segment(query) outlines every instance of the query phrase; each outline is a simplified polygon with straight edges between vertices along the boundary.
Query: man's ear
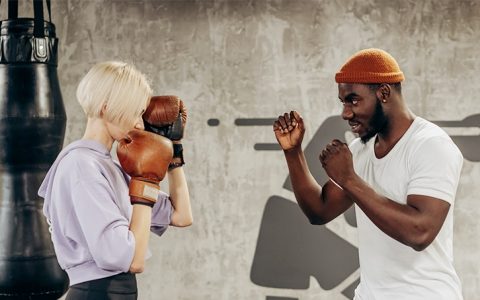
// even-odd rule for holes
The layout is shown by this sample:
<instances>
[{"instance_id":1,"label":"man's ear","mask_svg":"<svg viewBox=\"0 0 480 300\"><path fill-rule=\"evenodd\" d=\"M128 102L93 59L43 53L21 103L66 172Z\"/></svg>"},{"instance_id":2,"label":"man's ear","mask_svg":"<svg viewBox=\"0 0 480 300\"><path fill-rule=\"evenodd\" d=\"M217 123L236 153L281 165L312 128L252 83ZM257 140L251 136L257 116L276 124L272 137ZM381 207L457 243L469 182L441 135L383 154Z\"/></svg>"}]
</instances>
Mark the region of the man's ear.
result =
<instances>
[{"instance_id":1,"label":"man's ear","mask_svg":"<svg viewBox=\"0 0 480 300\"><path fill-rule=\"evenodd\" d=\"M376 94L379 99L384 103L386 103L390 97L391 93L391 86L388 84L384 83L383 82L377 90Z\"/></svg>"}]
</instances>

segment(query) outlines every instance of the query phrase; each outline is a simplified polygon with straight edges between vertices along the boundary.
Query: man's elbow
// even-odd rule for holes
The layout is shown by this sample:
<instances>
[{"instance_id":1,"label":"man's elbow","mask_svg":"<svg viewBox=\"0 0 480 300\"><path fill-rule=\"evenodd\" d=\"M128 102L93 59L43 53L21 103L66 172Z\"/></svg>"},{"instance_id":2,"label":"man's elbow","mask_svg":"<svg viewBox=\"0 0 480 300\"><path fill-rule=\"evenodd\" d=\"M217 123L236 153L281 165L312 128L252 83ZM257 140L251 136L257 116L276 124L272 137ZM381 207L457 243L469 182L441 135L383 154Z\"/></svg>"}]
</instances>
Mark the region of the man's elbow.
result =
<instances>
[{"instance_id":1,"label":"man's elbow","mask_svg":"<svg viewBox=\"0 0 480 300\"><path fill-rule=\"evenodd\" d=\"M425 250L430 244L431 243L416 243L412 245L411 244L412 249L413 249L418 252Z\"/></svg>"},{"instance_id":2,"label":"man's elbow","mask_svg":"<svg viewBox=\"0 0 480 300\"><path fill-rule=\"evenodd\" d=\"M421 251L425 250L433 241L435 239L435 235L431 233L427 232L422 233L418 235L418 236L415 240L411 242L409 246L416 251L420 252Z\"/></svg>"},{"instance_id":3,"label":"man's elbow","mask_svg":"<svg viewBox=\"0 0 480 300\"><path fill-rule=\"evenodd\" d=\"M318 216L308 216L309 221L311 225L324 225L328 223L328 221L323 218L322 218Z\"/></svg>"},{"instance_id":4,"label":"man's elbow","mask_svg":"<svg viewBox=\"0 0 480 300\"><path fill-rule=\"evenodd\" d=\"M324 210L318 211L317 209L317 211L307 208L300 206L304 215L308 218L310 224L313 225L324 225L328 223L331 219L329 219L326 215Z\"/></svg>"}]
</instances>

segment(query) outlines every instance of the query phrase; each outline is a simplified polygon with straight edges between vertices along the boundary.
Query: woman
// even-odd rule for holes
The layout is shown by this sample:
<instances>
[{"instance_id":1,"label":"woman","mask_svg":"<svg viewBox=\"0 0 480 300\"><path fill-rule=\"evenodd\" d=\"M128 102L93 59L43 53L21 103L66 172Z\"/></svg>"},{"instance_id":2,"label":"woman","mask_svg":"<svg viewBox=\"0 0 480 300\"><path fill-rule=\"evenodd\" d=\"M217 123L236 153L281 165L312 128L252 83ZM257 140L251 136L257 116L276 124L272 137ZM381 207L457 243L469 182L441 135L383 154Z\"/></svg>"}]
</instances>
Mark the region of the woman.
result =
<instances>
[{"instance_id":1,"label":"woman","mask_svg":"<svg viewBox=\"0 0 480 300\"><path fill-rule=\"evenodd\" d=\"M144 130L142 116L150 101L152 91L145 76L131 65L121 62L104 62L94 66L81 81L77 90L77 98L87 117L87 123L83 138L74 142L63 149L50 169L39 190L39 195L45 198L43 210L50 225L51 236L59 264L68 274L70 281L70 288L66 299L137 299L137 293L135 273L142 273L148 254L148 242L150 230L160 236L169 225L182 227L192 224L191 209L187 184L181 165L167 170L170 196L161 192L151 205L130 200L128 184L131 177L123 171L119 164L113 161L110 152L114 142L127 139L131 130Z\"/></svg>"}]
</instances>

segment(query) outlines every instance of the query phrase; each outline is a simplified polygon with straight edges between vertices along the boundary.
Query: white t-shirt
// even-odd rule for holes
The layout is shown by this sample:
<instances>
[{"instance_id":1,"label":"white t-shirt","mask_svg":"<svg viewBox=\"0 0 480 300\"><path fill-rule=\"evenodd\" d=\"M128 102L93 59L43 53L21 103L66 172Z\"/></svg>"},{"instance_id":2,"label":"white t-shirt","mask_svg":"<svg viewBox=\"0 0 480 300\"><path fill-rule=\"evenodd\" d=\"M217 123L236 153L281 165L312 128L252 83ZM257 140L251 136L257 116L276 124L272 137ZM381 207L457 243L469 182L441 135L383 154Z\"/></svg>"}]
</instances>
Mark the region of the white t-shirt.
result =
<instances>
[{"instance_id":1,"label":"white t-shirt","mask_svg":"<svg viewBox=\"0 0 480 300\"><path fill-rule=\"evenodd\" d=\"M414 194L435 197L447 202L451 205L443 226L434 241L424 250L419 252L395 240L383 232L356 205L356 214L359 237L359 250L361 281L355 292L355 300L462 300L461 284L453 266L453 206L464 157L449 136L438 126L417 116L407 131L394 147L385 157L378 159L374 153L374 137L365 145L358 139L354 140L349 147L353 155L355 172L380 194L398 203L405 204L408 195Z\"/></svg>"}]
</instances>

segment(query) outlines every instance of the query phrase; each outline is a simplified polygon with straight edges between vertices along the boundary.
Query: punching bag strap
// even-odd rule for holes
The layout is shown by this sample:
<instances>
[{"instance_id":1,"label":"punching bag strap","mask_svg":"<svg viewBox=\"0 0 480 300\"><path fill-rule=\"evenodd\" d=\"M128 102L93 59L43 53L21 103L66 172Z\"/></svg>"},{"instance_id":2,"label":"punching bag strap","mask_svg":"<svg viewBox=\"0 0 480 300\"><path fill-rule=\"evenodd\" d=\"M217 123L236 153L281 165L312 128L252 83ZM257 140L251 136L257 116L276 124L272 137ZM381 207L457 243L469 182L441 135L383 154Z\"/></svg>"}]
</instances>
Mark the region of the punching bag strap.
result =
<instances>
[{"instance_id":1,"label":"punching bag strap","mask_svg":"<svg viewBox=\"0 0 480 300\"><path fill-rule=\"evenodd\" d=\"M50 24L52 22L51 19L51 0L46 0L48 13L49 15L49 20Z\"/></svg>"},{"instance_id":2,"label":"punching bag strap","mask_svg":"<svg viewBox=\"0 0 480 300\"><path fill-rule=\"evenodd\" d=\"M45 37L44 28L43 0L33 0L34 14L34 37ZM8 19L18 19L18 0L8 0ZM51 0L46 0L47 8L49 16L49 21L51 24Z\"/></svg>"},{"instance_id":3,"label":"punching bag strap","mask_svg":"<svg viewBox=\"0 0 480 300\"><path fill-rule=\"evenodd\" d=\"M43 11L43 0L33 0L34 8L34 34L33 32L35 42L34 51L34 55L38 60L43 61L47 58L47 42L45 38L44 16ZM50 1L47 0L47 5L50 21L51 21Z\"/></svg>"},{"instance_id":4,"label":"punching bag strap","mask_svg":"<svg viewBox=\"0 0 480 300\"><path fill-rule=\"evenodd\" d=\"M44 5L43 0L32 0L33 8L34 18L22 18L18 16L19 0L7 0L8 6L8 20L3 20L8 23L4 27L1 20L2 30L2 42L0 48L0 59L2 63L23 63L27 62L34 63L45 63L57 66L57 50L58 40L55 34L55 27L51 20L51 0L45 0L47 6L50 22L44 19ZM4 36L9 37L4 39Z\"/></svg>"},{"instance_id":5,"label":"punching bag strap","mask_svg":"<svg viewBox=\"0 0 480 300\"><path fill-rule=\"evenodd\" d=\"M33 0L34 10L34 37L43 37L45 36L44 27L43 6L43 0Z\"/></svg>"},{"instance_id":6,"label":"punching bag strap","mask_svg":"<svg viewBox=\"0 0 480 300\"><path fill-rule=\"evenodd\" d=\"M8 19L16 19L18 16L18 0L8 0Z\"/></svg>"},{"instance_id":7,"label":"punching bag strap","mask_svg":"<svg viewBox=\"0 0 480 300\"><path fill-rule=\"evenodd\" d=\"M44 37L44 23L43 4L43 0L33 0L34 8L34 36L37 37ZM49 17L49 21L51 24L51 0L46 0L47 8Z\"/></svg>"},{"instance_id":8,"label":"punching bag strap","mask_svg":"<svg viewBox=\"0 0 480 300\"><path fill-rule=\"evenodd\" d=\"M14 19L18 18L18 0L8 0L8 19ZM51 17L51 0L46 0L47 8L49 16L49 20L50 24L52 22ZM43 9L42 11L42 16L43 14ZM0 0L0 4L1 4L1 0Z\"/></svg>"}]
</instances>

